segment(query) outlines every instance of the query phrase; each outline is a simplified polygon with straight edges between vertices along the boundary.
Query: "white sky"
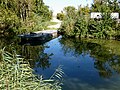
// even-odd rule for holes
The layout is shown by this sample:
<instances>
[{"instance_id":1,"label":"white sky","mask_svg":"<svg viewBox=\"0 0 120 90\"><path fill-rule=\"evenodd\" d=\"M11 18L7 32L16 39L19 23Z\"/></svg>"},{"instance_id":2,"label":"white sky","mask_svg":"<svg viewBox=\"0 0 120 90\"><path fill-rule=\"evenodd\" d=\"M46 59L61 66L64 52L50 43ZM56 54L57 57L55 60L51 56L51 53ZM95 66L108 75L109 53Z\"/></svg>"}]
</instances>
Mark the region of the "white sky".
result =
<instances>
[{"instance_id":1,"label":"white sky","mask_svg":"<svg viewBox=\"0 0 120 90\"><path fill-rule=\"evenodd\" d=\"M55 14L62 11L64 7L69 6L73 6L77 8L78 8L79 5L86 6L88 4L90 6L92 2L93 4L93 0L43 0L45 4L49 6L50 8L54 13Z\"/></svg>"}]
</instances>

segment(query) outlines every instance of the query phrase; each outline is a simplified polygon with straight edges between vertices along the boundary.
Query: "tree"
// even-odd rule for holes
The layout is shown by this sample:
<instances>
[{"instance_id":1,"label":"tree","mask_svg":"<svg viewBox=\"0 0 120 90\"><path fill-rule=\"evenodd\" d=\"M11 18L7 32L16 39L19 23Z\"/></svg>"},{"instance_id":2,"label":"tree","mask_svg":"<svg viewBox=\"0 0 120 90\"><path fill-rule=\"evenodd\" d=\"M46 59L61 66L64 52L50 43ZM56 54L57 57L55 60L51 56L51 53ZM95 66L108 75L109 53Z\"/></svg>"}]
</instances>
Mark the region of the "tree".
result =
<instances>
[{"instance_id":1,"label":"tree","mask_svg":"<svg viewBox=\"0 0 120 90\"><path fill-rule=\"evenodd\" d=\"M74 19L76 16L76 8L72 6L67 6L69 7L65 7L64 10L65 13L68 18L70 18Z\"/></svg>"},{"instance_id":2,"label":"tree","mask_svg":"<svg viewBox=\"0 0 120 90\"><path fill-rule=\"evenodd\" d=\"M57 13L57 19L62 20L64 20L65 16L65 15L62 11L61 13Z\"/></svg>"},{"instance_id":3,"label":"tree","mask_svg":"<svg viewBox=\"0 0 120 90\"><path fill-rule=\"evenodd\" d=\"M45 22L51 19L52 17L52 11L49 10L49 7L44 4L43 0L0 0L0 33L5 34L5 33L8 34L15 33L13 34L19 33L32 31L35 26L36 28L36 25L39 25L39 27L43 26L45 25L40 25L42 23L36 24L39 22L37 21Z\"/></svg>"}]
</instances>

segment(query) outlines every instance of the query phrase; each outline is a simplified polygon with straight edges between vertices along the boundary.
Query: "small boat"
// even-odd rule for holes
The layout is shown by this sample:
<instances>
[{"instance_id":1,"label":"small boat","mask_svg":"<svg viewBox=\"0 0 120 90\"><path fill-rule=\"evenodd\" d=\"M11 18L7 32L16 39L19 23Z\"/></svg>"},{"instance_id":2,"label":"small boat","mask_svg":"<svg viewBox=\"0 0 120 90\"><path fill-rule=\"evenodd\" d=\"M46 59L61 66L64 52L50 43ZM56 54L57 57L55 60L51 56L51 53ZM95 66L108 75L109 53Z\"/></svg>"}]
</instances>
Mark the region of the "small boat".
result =
<instances>
[{"instance_id":1,"label":"small boat","mask_svg":"<svg viewBox=\"0 0 120 90\"><path fill-rule=\"evenodd\" d=\"M53 38L52 34L44 33L31 33L27 34L21 34L17 36L21 38L21 42L18 44L22 45L27 44L34 45L39 44L37 45L43 44L48 41L49 41Z\"/></svg>"},{"instance_id":2,"label":"small boat","mask_svg":"<svg viewBox=\"0 0 120 90\"><path fill-rule=\"evenodd\" d=\"M51 40L54 38L56 38L58 35L58 31L56 30L45 30L43 31L31 32L27 34L21 34L17 36L21 38L21 40L20 44L22 45L27 43L28 44L36 44L34 43L39 44L41 44L42 42L42 44Z\"/></svg>"},{"instance_id":3,"label":"small boat","mask_svg":"<svg viewBox=\"0 0 120 90\"><path fill-rule=\"evenodd\" d=\"M52 35L48 33L32 33L32 32L28 34L21 34L17 36L21 38L21 39L30 40L45 40L49 38L52 38Z\"/></svg>"}]
</instances>

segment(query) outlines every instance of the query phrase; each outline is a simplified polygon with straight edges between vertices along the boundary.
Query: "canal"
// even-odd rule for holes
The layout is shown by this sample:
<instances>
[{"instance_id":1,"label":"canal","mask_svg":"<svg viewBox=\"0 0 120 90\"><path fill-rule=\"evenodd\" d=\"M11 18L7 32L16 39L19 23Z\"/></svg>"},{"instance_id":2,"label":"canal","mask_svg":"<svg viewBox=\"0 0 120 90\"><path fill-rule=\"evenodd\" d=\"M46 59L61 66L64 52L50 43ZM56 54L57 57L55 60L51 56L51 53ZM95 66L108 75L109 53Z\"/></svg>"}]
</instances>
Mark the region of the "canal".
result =
<instances>
[{"instance_id":1,"label":"canal","mask_svg":"<svg viewBox=\"0 0 120 90\"><path fill-rule=\"evenodd\" d=\"M44 78L47 79L53 74L58 66L62 66L62 69L64 73L63 78L63 90L119 90L120 88L120 41L108 40L88 39L76 39L64 38L60 36L60 37L54 39L50 41L45 43L35 42L20 43L20 42L19 38L1 38L0 40L0 44L1 42L0 48L6 47L6 51L7 49L10 53L14 49L15 49L17 53L21 55L29 61L31 66L34 70L34 73L39 75L43 75Z\"/></svg>"}]
</instances>

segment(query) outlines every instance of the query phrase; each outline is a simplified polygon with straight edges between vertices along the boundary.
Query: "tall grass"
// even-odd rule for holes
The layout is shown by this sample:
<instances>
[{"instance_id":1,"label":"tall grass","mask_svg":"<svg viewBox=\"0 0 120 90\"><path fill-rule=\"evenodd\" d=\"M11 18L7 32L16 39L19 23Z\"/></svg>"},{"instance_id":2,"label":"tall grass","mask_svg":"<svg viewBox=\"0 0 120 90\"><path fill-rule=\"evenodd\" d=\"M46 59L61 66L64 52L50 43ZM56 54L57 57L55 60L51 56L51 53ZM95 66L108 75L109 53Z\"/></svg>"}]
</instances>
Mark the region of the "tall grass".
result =
<instances>
[{"instance_id":1,"label":"tall grass","mask_svg":"<svg viewBox=\"0 0 120 90\"><path fill-rule=\"evenodd\" d=\"M34 74L33 73L33 69L30 68L30 66L29 62L27 62L23 57L22 59L19 55L18 56L14 50L12 54L6 51L4 50L6 49L1 49L0 52L0 89L3 90L59 90L63 89L61 87L61 83L60 81L62 77L63 73L60 65L58 68L59 69L56 69L55 73L49 78L51 79L45 80L44 80L42 76L39 76L39 78Z\"/></svg>"}]
</instances>

